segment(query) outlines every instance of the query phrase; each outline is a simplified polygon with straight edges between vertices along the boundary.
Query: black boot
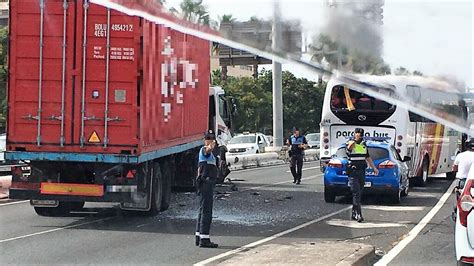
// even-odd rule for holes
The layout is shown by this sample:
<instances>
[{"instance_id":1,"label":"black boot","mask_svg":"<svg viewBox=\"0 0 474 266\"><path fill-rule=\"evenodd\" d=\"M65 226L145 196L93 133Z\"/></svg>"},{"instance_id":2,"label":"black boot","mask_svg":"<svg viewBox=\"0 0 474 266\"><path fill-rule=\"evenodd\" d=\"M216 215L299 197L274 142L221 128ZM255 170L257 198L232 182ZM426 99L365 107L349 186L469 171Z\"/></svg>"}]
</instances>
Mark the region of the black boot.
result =
<instances>
[{"instance_id":1,"label":"black boot","mask_svg":"<svg viewBox=\"0 0 474 266\"><path fill-rule=\"evenodd\" d=\"M207 239L200 239L200 242L199 247L204 248L217 248L218 246L218 244L211 242L210 239L206 238Z\"/></svg>"},{"instance_id":2,"label":"black boot","mask_svg":"<svg viewBox=\"0 0 474 266\"><path fill-rule=\"evenodd\" d=\"M198 246L199 246L200 242L200 236L197 236L196 234L195 239L195 245Z\"/></svg>"},{"instance_id":3,"label":"black boot","mask_svg":"<svg viewBox=\"0 0 474 266\"><path fill-rule=\"evenodd\" d=\"M362 215L361 206L359 205L357 209L357 222L359 222L360 223L364 221L364 219Z\"/></svg>"},{"instance_id":4,"label":"black boot","mask_svg":"<svg viewBox=\"0 0 474 266\"><path fill-rule=\"evenodd\" d=\"M297 183L295 182L298 180L294 179L293 183Z\"/></svg>"}]
</instances>

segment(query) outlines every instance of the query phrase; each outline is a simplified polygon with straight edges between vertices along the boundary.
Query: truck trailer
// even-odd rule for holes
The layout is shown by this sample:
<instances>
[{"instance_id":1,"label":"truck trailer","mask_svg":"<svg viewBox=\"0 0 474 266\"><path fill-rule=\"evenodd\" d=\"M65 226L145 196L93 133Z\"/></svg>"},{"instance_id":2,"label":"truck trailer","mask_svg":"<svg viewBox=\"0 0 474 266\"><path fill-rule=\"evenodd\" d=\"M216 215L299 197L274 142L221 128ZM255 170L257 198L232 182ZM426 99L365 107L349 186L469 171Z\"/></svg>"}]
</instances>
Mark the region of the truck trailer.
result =
<instances>
[{"instance_id":1,"label":"truck trailer","mask_svg":"<svg viewBox=\"0 0 474 266\"><path fill-rule=\"evenodd\" d=\"M226 143L231 137L231 118L236 105L226 97L222 88L210 86L210 46L209 41L185 34L139 17L129 15L81 0L24 0L10 1L7 142L5 156L7 160L28 162L31 169L29 175L25 175L20 167L13 170L10 199L29 199L38 215L55 215L81 209L85 202L117 202L122 209L154 214L169 207L172 186L191 186L197 170L197 159L204 132L209 129L215 130L219 147L219 177L221 182L229 172L225 159Z\"/></svg>"}]
</instances>

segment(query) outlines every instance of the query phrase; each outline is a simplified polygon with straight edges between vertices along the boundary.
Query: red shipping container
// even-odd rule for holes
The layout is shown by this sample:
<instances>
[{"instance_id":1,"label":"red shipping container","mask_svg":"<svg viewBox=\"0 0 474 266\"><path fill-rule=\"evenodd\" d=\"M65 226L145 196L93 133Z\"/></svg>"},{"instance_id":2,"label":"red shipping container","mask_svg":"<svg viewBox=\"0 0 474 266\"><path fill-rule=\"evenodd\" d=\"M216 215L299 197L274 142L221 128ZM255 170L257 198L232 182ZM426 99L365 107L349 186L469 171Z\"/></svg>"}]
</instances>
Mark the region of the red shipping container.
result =
<instances>
[{"instance_id":1,"label":"red shipping container","mask_svg":"<svg viewBox=\"0 0 474 266\"><path fill-rule=\"evenodd\" d=\"M156 24L93 4L84 5L83 1L69 1L51 0L45 1L43 10L38 0L10 1L10 34L8 104L7 151L121 154L139 155L200 140L208 125L208 114L210 59L209 42Z\"/></svg>"}]
</instances>

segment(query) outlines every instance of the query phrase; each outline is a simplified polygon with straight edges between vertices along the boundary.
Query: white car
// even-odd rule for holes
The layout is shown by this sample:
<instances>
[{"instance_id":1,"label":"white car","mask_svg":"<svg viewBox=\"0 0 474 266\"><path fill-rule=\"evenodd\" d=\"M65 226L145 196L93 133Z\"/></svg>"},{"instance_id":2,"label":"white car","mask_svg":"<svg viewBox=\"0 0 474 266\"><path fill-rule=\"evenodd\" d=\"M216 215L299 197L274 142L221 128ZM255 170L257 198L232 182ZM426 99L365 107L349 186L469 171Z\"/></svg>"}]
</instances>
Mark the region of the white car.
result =
<instances>
[{"instance_id":1,"label":"white car","mask_svg":"<svg viewBox=\"0 0 474 266\"><path fill-rule=\"evenodd\" d=\"M474 264L474 198L473 200L474 192L474 165L472 165L467 178L466 183L458 200L457 205L457 212L455 230L455 245L457 264L460 265L470 265Z\"/></svg>"},{"instance_id":2,"label":"white car","mask_svg":"<svg viewBox=\"0 0 474 266\"><path fill-rule=\"evenodd\" d=\"M243 134L235 136L230 140L227 146L228 150L228 155L242 155L249 154L264 153L267 143L263 134L257 133L247 134Z\"/></svg>"},{"instance_id":3,"label":"white car","mask_svg":"<svg viewBox=\"0 0 474 266\"><path fill-rule=\"evenodd\" d=\"M319 149L320 147L320 133L310 133L306 135L305 136L308 143L308 148L313 149Z\"/></svg>"}]
</instances>

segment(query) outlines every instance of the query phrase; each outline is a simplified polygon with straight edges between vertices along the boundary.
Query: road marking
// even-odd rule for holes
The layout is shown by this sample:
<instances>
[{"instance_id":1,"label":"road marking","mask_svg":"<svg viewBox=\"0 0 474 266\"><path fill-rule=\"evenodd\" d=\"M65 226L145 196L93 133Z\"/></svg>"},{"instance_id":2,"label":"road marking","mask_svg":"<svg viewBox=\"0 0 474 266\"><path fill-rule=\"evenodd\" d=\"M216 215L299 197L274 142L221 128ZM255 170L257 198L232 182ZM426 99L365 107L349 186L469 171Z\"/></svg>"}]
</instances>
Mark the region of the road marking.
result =
<instances>
[{"instance_id":1,"label":"road marking","mask_svg":"<svg viewBox=\"0 0 474 266\"><path fill-rule=\"evenodd\" d=\"M247 169L238 170L234 170L231 172L238 173L246 172L250 171L263 170L277 168L288 167L288 163L284 163L284 164L272 166L268 166L258 167ZM318 163L319 161L318 159L317 161L305 162L305 164L307 164ZM289 172L288 170L287 172Z\"/></svg>"},{"instance_id":2,"label":"road marking","mask_svg":"<svg viewBox=\"0 0 474 266\"><path fill-rule=\"evenodd\" d=\"M331 219L333 220L326 221L327 224L333 226L345 227L359 229L381 228L394 227L406 227L405 225L397 223L371 223L369 222L359 223L355 221L347 220L335 219Z\"/></svg>"},{"instance_id":3,"label":"road marking","mask_svg":"<svg viewBox=\"0 0 474 266\"><path fill-rule=\"evenodd\" d=\"M0 204L0 206L4 206L17 204L29 202L29 200L25 200L21 201L11 202Z\"/></svg>"},{"instance_id":4,"label":"road marking","mask_svg":"<svg viewBox=\"0 0 474 266\"><path fill-rule=\"evenodd\" d=\"M416 238L416 237L438 212L442 207L445 203L451 194L457 182L453 181L451 185L437 203L431 210L406 236L403 240L402 240L393 248L376 263L375 262L375 266L387 265L389 263L412 241Z\"/></svg>"},{"instance_id":5,"label":"road marking","mask_svg":"<svg viewBox=\"0 0 474 266\"><path fill-rule=\"evenodd\" d=\"M321 221L338 214L348 210L352 207L350 206L342 209L324 216L314 220L307 222L295 227L276 234L272 236L250 243L241 247L218 255L207 259L202 261L193 265L198 266L205 265L224 258L232 255L246 250L265 243L293 232Z\"/></svg>"},{"instance_id":6,"label":"road marking","mask_svg":"<svg viewBox=\"0 0 474 266\"><path fill-rule=\"evenodd\" d=\"M376 206L372 205L370 206L364 206L363 209L367 209L385 211L402 211L400 212L407 211L421 211L425 209L425 207L423 206Z\"/></svg>"},{"instance_id":7,"label":"road marking","mask_svg":"<svg viewBox=\"0 0 474 266\"><path fill-rule=\"evenodd\" d=\"M117 217L107 217L109 218L105 218L97 220L86 222L74 225L71 225L63 227L52 229L35 233L25 235L11 238L0 240L0 243L3 243L26 238L44 234L50 233L66 229L77 227L84 225L95 223L107 220L109 220Z\"/></svg>"},{"instance_id":8,"label":"road marking","mask_svg":"<svg viewBox=\"0 0 474 266\"><path fill-rule=\"evenodd\" d=\"M238 190L241 192L249 191L250 190L254 190L258 189L272 186L277 185L288 183L292 183L294 181L288 180L287 181L283 181L275 183L265 185L254 187ZM324 174L319 174L317 175L310 176L308 177L302 178L302 181L315 179L318 177L322 176ZM300 185L295 185L295 187L299 186Z\"/></svg>"},{"instance_id":9,"label":"road marking","mask_svg":"<svg viewBox=\"0 0 474 266\"><path fill-rule=\"evenodd\" d=\"M303 168L302 171L304 171L314 169L319 169L320 167L321 166L317 166L315 167ZM290 169L289 171L285 171L288 173L292 172L291 171Z\"/></svg>"},{"instance_id":10,"label":"road marking","mask_svg":"<svg viewBox=\"0 0 474 266\"><path fill-rule=\"evenodd\" d=\"M433 193L417 192L413 192L415 193L410 193L410 198L437 198L438 196L437 194Z\"/></svg>"}]
</instances>

